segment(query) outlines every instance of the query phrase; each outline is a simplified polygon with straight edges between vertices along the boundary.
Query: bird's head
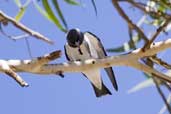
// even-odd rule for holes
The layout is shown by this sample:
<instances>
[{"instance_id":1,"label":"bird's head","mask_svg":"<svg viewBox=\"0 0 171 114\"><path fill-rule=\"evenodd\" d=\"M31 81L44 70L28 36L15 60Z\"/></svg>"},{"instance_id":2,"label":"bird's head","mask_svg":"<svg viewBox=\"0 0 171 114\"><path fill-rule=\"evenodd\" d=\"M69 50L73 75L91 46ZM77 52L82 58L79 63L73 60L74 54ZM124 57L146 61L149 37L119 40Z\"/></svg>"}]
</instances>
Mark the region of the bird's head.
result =
<instances>
[{"instance_id":1,"label":"bird's head","mask_svg":"<svg viewBox=\"0 0 171 114\"><path fill-rule=\"evenodd\" d=\"M69 30L69 32L67 34L67 40L68 44L72 47L79 47L82 43L84 39L84 36L82 32L78 29L73 29Z\"/></svg>"}]
</instances>

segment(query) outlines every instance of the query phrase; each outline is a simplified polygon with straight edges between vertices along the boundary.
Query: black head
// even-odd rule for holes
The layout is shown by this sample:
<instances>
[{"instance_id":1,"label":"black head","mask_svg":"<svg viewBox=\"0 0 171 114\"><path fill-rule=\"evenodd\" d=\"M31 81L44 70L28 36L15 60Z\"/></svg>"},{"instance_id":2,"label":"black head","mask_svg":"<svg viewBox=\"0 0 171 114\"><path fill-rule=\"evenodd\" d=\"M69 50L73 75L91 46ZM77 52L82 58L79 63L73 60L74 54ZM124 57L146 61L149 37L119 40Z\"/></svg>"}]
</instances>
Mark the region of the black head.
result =
<instances>
[{"instance_id":1,"label":"black head","mask_svg":"<svg viewBox=\"0 0 171 114\"><path fill-rule=\"evenodd\" d=\"M68 31L70 32L67 33L67 40L68 44L72 47L79 47L82 43L84 39L84 36L82 32L81 33L79 29L72 29Z\"/></svg>"}]
</instances>

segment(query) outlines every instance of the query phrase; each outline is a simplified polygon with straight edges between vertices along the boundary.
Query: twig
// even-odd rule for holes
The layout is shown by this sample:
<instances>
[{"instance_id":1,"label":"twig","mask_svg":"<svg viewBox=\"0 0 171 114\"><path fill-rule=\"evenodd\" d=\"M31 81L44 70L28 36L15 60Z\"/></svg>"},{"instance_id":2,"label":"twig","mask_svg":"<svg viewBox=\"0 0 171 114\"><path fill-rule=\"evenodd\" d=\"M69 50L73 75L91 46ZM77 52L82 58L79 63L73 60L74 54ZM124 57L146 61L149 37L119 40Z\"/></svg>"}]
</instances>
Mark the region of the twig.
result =
<instances>
[{"instance_id":1,"label":"twig","mask_svg":"<svg viewBox=\"0 0 171 114\"><path fill-rule=\"evenodd\" d=\"M114 6L117 10L121 17L122 16L124 20L125 18L125 20L131 28L135 29L140 35L144 40L146 43L148 40L148 38L147 37L139 27L132 22L122 9L119 5L117 0L112 0L112 2Z\"/></svg>"},{"instance_id":2,"label":"twig","mask_svg":"<svg viewBox=\"0 0 171 114\"><path fill-rule=\"evenodd\" d=\"M6 61L0 60L0 67L2 72L3 72L14 79L15 80L17 80L15 81L23 87L28 86L28 85L17 73L13 71L7 63Z\"/></svg>"},{"instance_id":3,"label":"twig","mask_svg":"<svg viewBox=\"0 0 171 114\"><path fill-rule=\"evenodd\" d=\"M24 87L28 87L30 85L26 84L28 83L24 81L18 74L13 71L14 70L9 69L9 70L4 71L4 73L11 77L15 80L16 80L16 81L20 86Z\"/></svg>"},{"instance_id":4,"label":"twig","mask_svg":"<svg viewBox=\"0 0 171 114\"><path fill-rule=\"evenodd\" d=\"M164 83L164 84L169 91L171 92L171 87L169 83L165 82Z\"/></svg>"},{"instance_id":5,"label":"twig","mask_svg":"<svg viewBox=\"0 0 171 114\"><path fill-rule=\"evenodd\" d=\"M0 60L0 71L3 72L14 79L18 83L23 87L29 86L28 85L16 72L16 70L21 71L21 69L20 68L16 68L15 65L22 64L23 62L23 64L27 64L28 66L27 68L31 69L33 72L39 70L41 66L48 63L48 62L60 57L61 55L61 51L57 51L53 52L49 54L45 55L41 57L39 57L36 59L30 60L32 61L27 60L23 61L18 61L12 60L11 62L16 64L14 65L13 63L13 65L9 64L9 60L8 62L4 60ZM56 74L60 74L58 75L62 76L62 72L56 72Z\"/></svg>"},{"instance_id":6,"label":"twig","mask_svg":"<svg viewBox=\"0 0 171 114\"><path fill-rule=\"evenodd\" d=\"M10 39L15 41L16 40L26 38L30 36L29 34L25 34L17 36L13 36L9 35L4 31L2 27L2 23L0 23L0 32L6 37Z\"/></svg>"},{"instance_id":7,"label":"twig","mask_svg":"<svg viewBox=\"0 0 171 114\"><path fill-rule=\"evenodd\" d=\"M161 32L166 28L164 27L168 27L167 26L170 22L171 17L170 19L167 19L163 25L159 27L149 41L147 42L146 43L143 48L143 52L144 51L150 47L150 46Z\"/></svg>"},{"instance_id":8,"label":"twig","mask_svg":"<svg viewBox=\"0 0 171 114\"><path fill-rule=\"evenodd\" d=\"M141 3L136 2L133 0L123 0L124 2L128 2L129 3L135 7L139 9L145 13L147 14L154 15L157 17L164 17L165 19L169 19L171 16L171 15L166 13L160 12L150 11L146 10L145 6L146 8L146 5Z\"/></svg>"},{"instance_id":9,"label":"twig","mask_svg":"<svg viewBox=\"0 0 171 114\"><path fill-rule=\"evenodd\" d=\"M142 64L143 63L138 62L134 62L131 66L132 67L142 71L148 74L151 74L157 78L163 81L165 81L171 83L171 78L164 74L158 71L153 68L150 67L150 66Z\"/></svg>"},{"instance_id":10,"label":"twig","mask_svg":"<svg viewBox=\"0 0 171 114\"><path fill-rule=\"evenodd\" d=\"M132 27L131 29L128 25L128 32L130 40L130 47L132 47L133 49L137 49L136 48L133 38L133 34Z\"/></svg>"},{"instance_id":11,"label":"twig","mask_svg":"<svg viewBox=\"0 0 171 114\"><path fill-rule=\"evenodd\" d=\"M163 18L164 16L166 20L164 24L158 28L152 37L149 41L146 41L146 44L145 44L143 49L144 51L149 48L149 47L151 44L156 38L160 33L161 32L162 32L165 27L168 27L166 26L170 23L171 15L163 13L164 12L160 12L148 11L144 8L147 6L141 3L136 2L132 0L120 0L123 1L128 2L129 3L136 7L142 11L144 11L144 12L149 14L153 14L159 17L163 16ZM116 6L117 4L117 2L115 1ZM122 10L121 7L120 9ZM123 11L122 13L124 13ZM119 4L118 5L119 7Z\"/></svg>"},{"instance_id":12,"label":"twig","mask_svg":"<svg viewBox=\"0 0 171 114\"><path fill-rule=\"evenodd\" d=\"M155 63L164 67L168 69L171 69L171 65L159 58L155 56L150 57L148 58Z\"/></svg>"},{"instance_id":13,"label":"twig","mask_svg":"<svg viewBox=\"0 0 171 114\"><path fill-rule=\"evenodd\" d=\"M25 40L27 48L30 58L33 58L31 51L31 47L30 46L29 41L26 37Z\"/></svg>"},{"instance_id":14,"label":"twig","mask_svg":"<svg viewBox=\"0 0 171 114\"><path fill-rule=\"evenodd\" d=\"M160 87L158 83L157 84L157 80L153 77L152 77L158 92L160 95L166 106L170 114L171 114L171 109L170 105L167 101L167 100Z\"/></svg>"},{"instance_id":15,"label":"twig","mask_svg":"<svg viewBox=\"0 0 171 114\"><path fill-rule=\"evenodd\" d=\"M158 113L159 114L164 114L164 112L165 112L167 108L165 104ZM169 94L167 100L168 103L170 103L171 99L171 94Z\"/></svg>"},{"instance_id":16,"label":"twig","mask_svg":"<svg viewBox=\"0 0 171 114\"><path fill-rule=\"evenodd\" d=\"M41 34L30 29L25 26L19 22L18 22L14 19L11 17L10 17L0 10L0 22L7 24L9 22L13 23L14 27L15 26L21 30L32 36L33 36L38 39L42 40L48 43L53 44L53 42L49 39Z\"/></svg>"},{"instance_id":17,"label":"twig","mask_svg":"<svg viewBox=\"0 0 171 114\"><path fill-rule=\"evenodd\" d=\"M160 87L161 82L162 83L166 86L169 91L170 89L171 88L167 86L167 82L160 80L153 76L153 75L157 75L152 73L151 78L152 78L157 90L165 104L167 108L170 113L171 114L171 108L168 102L167 103L167 98L165 97L163 92L162 91ZM152 60L151 62L151 59L147 58L146 62L145 62L149 67L154 68L154 64ZM156 57L155 55L154 57Z\"/></svg>"}]
</instances>

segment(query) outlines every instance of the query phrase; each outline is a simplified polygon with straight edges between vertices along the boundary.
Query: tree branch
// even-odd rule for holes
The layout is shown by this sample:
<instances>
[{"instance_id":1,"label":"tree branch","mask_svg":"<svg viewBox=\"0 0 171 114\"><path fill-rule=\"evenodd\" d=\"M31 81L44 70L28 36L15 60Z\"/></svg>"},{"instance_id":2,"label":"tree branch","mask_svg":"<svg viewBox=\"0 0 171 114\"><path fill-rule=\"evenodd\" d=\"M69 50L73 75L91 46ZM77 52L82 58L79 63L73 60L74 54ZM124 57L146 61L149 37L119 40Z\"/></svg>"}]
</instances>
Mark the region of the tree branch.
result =
<instances>
[{"instance_id":1,"label":"tree branch","mask_svg":"<svg viewBox=\"0 0 171 114\"><path fill-rule=\"evenodd\" d=\"M0 72L4 72L4 70L2 66L5 64L9 66L14 72L28 72L38 74L60 74L64 72L81 72L87 69L94 68L105 68L113 66L127 66L135 68L149 74L155 74L152 76L154 76L163 80L171 83L171 78L164 74L150 67L139 62L139 59L147 57L152 56L160 52L169 48L171 48L171 39L167 39L169 40L154 43L151 45L149 49L144 52L141 48L135 50L130 53L122 55L114 56L109 56L103 59L90 59L83 61L76 61L63 63L53 64L46 64L50 61L55 59L59 57L61 53L60 51L53 52L47 55L30 60L10 60L6 61L4 60L0 60Z\"/></svg>"},{"instance_id":2,"label":"tree branch","mask_svg":"<svg viewBox=\"0 0 171 114\"><path fill-rule=\"evenodd\" d=\"M170 20L171 18L170 18L166 20L163 25L160 26L156 31L149 41L147 42L146 43L143 48L144 51L150 47L150 46L161 32L165 29L170 22Z\"/></svg>"},{"instance_id":3,"label":"tree branch","mask_svg":"<svg viewBox=\"0 0 171 114\"><path fill-rule=\"evenodd\" d=\"M18 83L23 87L27 87L29 85L15 72L19 72L21 71L26 72L30 70L33 72L39 70L41 66L48 63L48 62L60 57L61 55L61 51L55 51L49 54L47 54L41 57L37 57L36 59L30 60L11 60L7 61L3 60L0 60L0 71L6 74L14 79ZM24 68L25 69L23 69L19 67L16 66L20 66ZM61 72L57 72L59 73L55 73L61 75Z\"/></svg>"},{"instance_id":4,"label":"tree branch","mask_svg":"<svg viewBox=\"0 0 171 114\"><path fill-rule=\"evenodd\" d=\"M10 22L15 26L21 30L32 36L36 38L44 41L48 43L53 44L53 42L49 39L41 34L30 29L21 23L16 21L16 20L11 17L10 17L0 10L0 23L2 23L6 25L9 21Z\"/></svg>"},{"instance_id":5,"label":"tree branch","mask_svg":"<svg viewBox=\"0 0 171 114\"><path fill-rule=\"evenodd\" d=\"M169 102L168 103L167 99L161 89L159 84L157 82L156 78L153 77L153 80L157 89L157 90L165 104L170 114L171 114L171 108Z\"/></svg>"},{"instance_id":6,"label":"tree branch","mask_svg":"<svg viewBox=\"0 0 171 114\"><path fill-rule=\"evenodd\" d=\"M141 29L136 25L132 22L122 9L119 5L117 0L112 0L113 5L117 10L121 17L127 22L129 26L137 31L144 40L146 42L148 42L148 38L147 37Z\"/></svg>"},{"instance_id":7,"label":"tree branch","mask_svg":"<svg viewBox=\"0 0 171 114\"><path fill-rule=\"evenodd\" d=\"M154 15L157 17L164 17L165 19L169 19L171 16L171 15L166 13L160 12L158 12L147 10L146 6L147 7L146 5L142 3L136 2L133 0L121 0L123 1L120 0L119 1L123 2L127 2L131 4L133 6L144 12L145 14Z\"/></svg>"}]
</instances>

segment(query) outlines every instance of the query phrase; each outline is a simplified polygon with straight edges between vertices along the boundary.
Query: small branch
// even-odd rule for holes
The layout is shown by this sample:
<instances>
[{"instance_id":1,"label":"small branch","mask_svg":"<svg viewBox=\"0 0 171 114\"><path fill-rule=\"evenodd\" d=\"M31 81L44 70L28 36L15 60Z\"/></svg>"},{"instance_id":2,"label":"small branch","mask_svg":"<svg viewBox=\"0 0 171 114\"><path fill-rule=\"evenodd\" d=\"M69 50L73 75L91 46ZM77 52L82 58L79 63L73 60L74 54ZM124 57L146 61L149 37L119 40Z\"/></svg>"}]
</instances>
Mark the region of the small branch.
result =
<instances>
[{"instance_id":1,"label":"small branch","mask_svg":"<svg viewBox=\"0 0 171 114\"><path fill-rule=\"evenodd\" d=\"M20 86L24 87L28 87L29 86L18 74L13 71L13 70L10 69L4 72L4 73L11 77L15 80L16 80L17 84L18 82Z\"/></svg>"},{"instance_id":2,"label":"small branch","mask_svg":"<svg viewBox=\"0 0 171 114\"><path fill-rule=\"evenodd\" d=\"M49 62L54 60L60 57L61 55L61 51L59 50L52 52L49 54L45 54L45 55L41 57L37 57L36 59L28 60L21 61L23 62L30 66L31 69L29 69L33 71L33 72L38 70L44 65L49 63ZM23 68L25 66L24 64Z\"/></svg>"},{"instance_id":3,"label":"small branch","mask_svg":"<svg viewBox=\"0 0 171 114\"><path fill-rule=\"evenodd\" d=\"M156 76L154 77L161 79L162 81L166 81L170 83L171 83L171 78L168 76L154 69L149 66L143 64L139 62L135 62L132 66L133 67L148 74L152 74L152 76Z\"/></svg>"},{"instance_id":4,"label":"small branch","mask_svg":"<svg viewBox=\"0 0 171 114\"><path fill-rule=\"evenodd\" d=\"M147 6L145 4L136 2L133 0L123 0L123 2L127 2L131 4L133 6L139 9L145 13L145 14L154 15L157 17L164 17L165 19L169 19L171 16L170 14L165 13L161 12L157 12L148 10L145 8Z\"/></svg>"},{"instance_id":5,"label":"small branch","mask_svg":"<svg viewBox=\"0 0 171 114\"><path fill-rule=\"evenodd\" d=\"M121 15L123 19L127 22L129 26L137 31L144 40L146 42L148 42L148 38L147 37L139 27L132 22L122 9L119 5L117 0L112 0L112 2L114 6L117 10L120 15L120 17Z\"/></svg>"},{"instance_id":6,"label":"small branch","mask_svg":"<svg viewBox=\"0 0 171 114\"><path fill-rule=\"evenodd\" d=\"M18 22L14 19L11 17L10 17L0 10L0 23L1 21L4 25L4 22L6 25L9 21L10 22L15 26L21 30L32 36L33 36L38 39L42 40L48 43L53 44L53 42L49 39L41 34L30 29L25 26L19 22Z\"/></svg>"},{"instance_id":7,"label":"small branch","mask_svg":"<svg viewBox=\"0 0 171 114\"><path fill-rule=\"evenodd\" d=\"M171 92L171 88L170 83L165 82L164 84L165 86L169 91L170 92Z\"/></svg>"},{"instance_id":8,"label":"small branch","mask_svg":"<svg viewBox=\"0 0 171 114\"><path fill-rule=\"evenodd\" d=\"M164 114L167 108L165 104L158 113L159 114ZM171 99L171 95L170 93L167 99L167 102L170 103Z\"/></svg>"},{"instance_id":9,"label":"small branch","mask_svg":"<svg viewBox=\"0 0 171 114\"><path fill-rule=\"evenodd\" d=\"M21 77L10 68L6 61L0 60L0 68L2 72L3 72L14 79L15 81L16 79L16 82L20 84L22 87L26 86L27 88L28 85Z\"/></svg>"},{"instance_id":10,"label":"small branch","mask_svg":"<svg viewBox=\"0 0 171 114\"><path fill-rule=\"evenodd\" d=\"M170 19L167 19L163 25L159 27L149 41L147 42L146 43L143 48L144 51L150 47L150 46L161 32L166 28L164 27L168 27L167 26L170 22L171 17Z\"/></svg>"},{"instance_id":11,"label":"small branch","mask_svg":"<svg viewBox=\"0 0 171 114\"><path fill-rule=\"evenodd\" d=\"M44 56L40 57L38 57L31 62L29 63L32 64L37 64L41 66L48 63L49 62L54 60L62 56L60 55L62 54L60 50L56 50L58 51L51 52L50 54L45 54Z\"/></svg>"},{"instance_id":12,"label":"small branch","mask_svg":"<svg viewBox=\"0 0 171 114\"><path fill-rule=\"evenodd\" d=\"M171 65L161 59L156 57L157 56L153 56L148 58L155 63L164 67L167 69L171 69Z\"/></svg>"},{"instance_id":13,"label":"small branch","mask_svg":"<svg viewBox=\"0 0 171 114\"><path fill-rule=\"evenodd\" d=\"M28 60L23 60L25 61L18 60L14 61L16 60L4 61L6 60L0 60L0 71L3 72L14 79L18 83L19 83L22 87L27 86L29 85L15 72L17 71L21 71L21 69L16 67L15 66L15 65L19 65L24 64L23 67L27 69L24 70L28 69L33 71L32 72L40 70L40 67L43 65L48 63L48 62L60 57L61 55L61 51L55 51L51 53L43 56L41 57L36 58L38 59ZM60 72L57 73L61 76L62 76L62 73ZM28 65L27 67L25 66Z\"/></svg>"},{"instance_id":14,"label":"small branch","mask_svg":"<svg viewBox=\"0 0 171 114\"><path fill-rule=\"evenodd\" d=\"M29 34L25 34L17 36L13 36L9 35L6 33L5 32L2 27L2 24L0 22L0 32L6 37L7 37L12 40L16 40L26 38L30 36Z\"/></svg>"},{"instance_id":15,"label":"small branch","mask_svg":"<svg viewBox=\"0 0 171 114\"><path fill-rule=\"evenodd\" d=\"M171 114L171 109L170 105L167 100L167 99L163 93L158 83L157 82L157 81L153 76L153 80L157 89L157 90L165 104L170 114Z\"/></svg>"}]
</instances>

